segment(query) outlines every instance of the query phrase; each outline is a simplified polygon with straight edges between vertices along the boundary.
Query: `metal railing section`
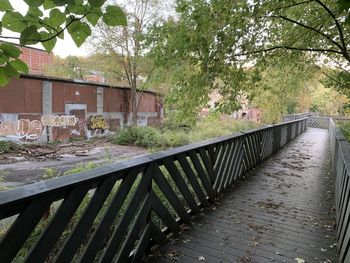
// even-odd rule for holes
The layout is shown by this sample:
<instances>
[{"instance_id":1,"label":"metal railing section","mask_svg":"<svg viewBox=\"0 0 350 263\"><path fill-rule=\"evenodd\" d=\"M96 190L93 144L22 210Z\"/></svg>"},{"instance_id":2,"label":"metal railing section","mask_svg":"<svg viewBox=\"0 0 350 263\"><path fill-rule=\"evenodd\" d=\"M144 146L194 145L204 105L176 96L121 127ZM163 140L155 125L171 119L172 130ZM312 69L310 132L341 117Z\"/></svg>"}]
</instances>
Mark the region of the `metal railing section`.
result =
<instances>
[{"instance_id":1,"label":"metal railing section","mask_svg":"<svg viewBox=\"0 0 350 263\"><path fill-rule=\"evenodd\" d=\"M338 246L339 258L339 262L350 262L350 209L350 182L349 178L350 168L350 146L348 142L341 132L336 126L332 118L330 121L329 129L331 153L331 159L334 173L336 177L335 190L335 203L336 211L337 233Z\"/></svg>"},{"instance_id":2,"label":"metal railing section","mask_svg":"<svg viewBox=\"0 0 350 263\"><path fill-rule=\"evenodd\" d=\"M313 128L328 129L331 118L329 117L318 116L316 113L298 113L300 114L295 114L287 115L283 117L283 122L288 121L296 120L304 118L307 118L307 127Z\"/></svg>"},{"instance_id":3,"label":"metal railing section","mask_svg":"<svg viewBox=\"0 0 350 263\"><path fill-rule=\"evenodd\" d=\"M146 156L138 157L86 172L41 182L0 193L0 227L7 230L0 233L0 262L22 261L29 262L69 262L73 261L90 262L139 262L148 250L155 245L163 243L171 234L180 231L183 224L190 224L194 216L213 203L222 193L240 180L243 175L304 131L306 127L306 118L270 126L168 150Z\"/></svg>"}]
</instances>

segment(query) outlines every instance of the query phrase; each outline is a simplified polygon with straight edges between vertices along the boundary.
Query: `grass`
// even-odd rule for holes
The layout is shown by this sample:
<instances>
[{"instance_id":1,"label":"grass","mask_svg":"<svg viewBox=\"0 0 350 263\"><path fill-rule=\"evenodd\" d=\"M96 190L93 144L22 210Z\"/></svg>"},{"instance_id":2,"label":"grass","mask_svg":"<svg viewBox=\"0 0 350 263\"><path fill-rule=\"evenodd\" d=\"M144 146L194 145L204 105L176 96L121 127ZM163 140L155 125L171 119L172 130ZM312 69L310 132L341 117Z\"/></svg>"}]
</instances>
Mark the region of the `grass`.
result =
<instances>
[{"instance_id":1,"label":"grass","mask_svg":"<svg viewBox=\"0 0 350 263\"><path fill-rule=\"evenodd\" d=\"M18 149L18 145L15 143L11 141L0 141L0 153L4 154L5 153L10 153L14 152Z\"/></svg>"},{"instance_id":2,"label":"grass","mask_svg":"<svg viewBox=\"0 0 350 263\"><path fill-rule=\"evenodd\" d=\"M337 124L342 133L346 139L350 142L350 122L338 122Z\"/></svg>"},{"instance_id":3,"label":"grass","mask_svg":"<svg viewBox=\"0 0 350 263\"><path fill-rule=\"evenodd\" d=\"M257 123L247 121L229 120L224 120L214 117L209 117L199 121L193 126L183 123L167 122L166 120L160 128L146 127L127 127L121 131L112 138L112 142L116 144L127 145L133 145L147 148L153 151L176 147L200 141L222 136L245 130L251 129L257 127Z\"/></svg>"}]
</instances>

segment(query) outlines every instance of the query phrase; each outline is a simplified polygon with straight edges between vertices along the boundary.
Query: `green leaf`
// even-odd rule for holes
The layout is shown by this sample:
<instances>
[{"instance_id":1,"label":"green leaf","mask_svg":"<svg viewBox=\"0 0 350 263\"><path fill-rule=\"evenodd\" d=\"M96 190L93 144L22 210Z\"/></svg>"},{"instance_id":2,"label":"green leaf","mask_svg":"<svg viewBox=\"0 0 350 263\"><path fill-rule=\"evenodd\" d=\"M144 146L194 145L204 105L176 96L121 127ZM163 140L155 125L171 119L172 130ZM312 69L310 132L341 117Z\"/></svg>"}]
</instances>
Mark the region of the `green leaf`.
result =
<instances>
[{"instance_id":1,"label":"green leaf","mask_svg":"<svg viewBox=\"0 0 350 263\"><path fill-rule=\"evenodd\" d=\"M8 62L9 61L9 57L3 54L1 54L0 57L0 64L2 65Z\"/></svg>"},{"instance_id":2,"label":"green leaf","mask_svg":"<svg viewBox=\"0 0 350 263\"><path fill-rule=\"evenodd\" d=\"M0 69L0 86L6 86L4 85L8 84L9 79L10 77L5 68L6 67L1 66Z\"/></svg>"},{"instance_id":3,"label":"green leaf","mask_svg":"<svg viewBox=\"0 0 350 263\"><path fill-rule=\"evenodd\" d=\"M40 33L39 35L36 25L32 25L28 27L21 33L20 39L20 43L21 45L34 44L38 43L41 39Z\"/></svg>"},{"instance_id":4,"label":"green leaf","mask_svg":"<svg viewBox=\"0 0 350 263\"><path fill-rule=\"evenodd\" d=\"M23 73L27 73L29 72L29 68L27 64L21 60L19 59L15 59L17 60L13 60L8 63L12 66L10 67L14 68L17 71Z\"/></svg>"},{"instance_id":5,"label":"green leaf","mask_svg":"<svg viewBox=\"0 0 350 263\"><path fill-rule=\"evenodd\" d=\"M91 30L88 24L84 22L76 21L75 21L68 27L68 31L70 34L77 47L79 47L85 42L86 38L90 36L91 34Z\"/></svg>"},{"instance_id":6,"label":"green leaf","mask_svg":"<svg viewBox=\"0 0 350 263\"><path fill-rule=\"evenodd\" d=\"M62 30L63 29L59 27L58 26L57 31L61 32L57 37L61 39L64 39L64 32L66 31Z\"/></svg>"},{"instance_id":7,"label":"green leaf","mask_svg":"<svg viewBox=\"0 0 350 263\"><path fill-rule=\"evenodd\" d=\"M10 0L1 0L0 3L0 11L12 11L13 9L13 8L10 2L8 1Z\"/></svg>"},{"instance_id":8,"label":"green leaf","mask_svg":"<svg viewBox=\"0 0 350 263\"><path fill-rule=\"evenodd\" d=\"M94 26L95 26L102 15L103 14L101 8L97 7L95 7L95 9L94 7L86 17L87 20Z\"/></svg>"},{"instance_id":9,"label":"green leaf","mask_svg":"<svg viewBox=\"0 0 350 263\"><path fill-rule=\"evenodd\" d=\"M84 5L68 5L67 7L67 11L68 9L69 13L71 13L79 15L85 15L87 12L86 6Z\"/></svg>"},{"instance_id":10,"label":"green leaf","mask_svg":"<svg viewBox=\"0 0 350 263\"><path fill-rule=\"evenodd\" d=\"M13 58L17 58L19 57L21 53L20 49L13 44L9 43L3 43L1 44L0 45L0 49L2 52L4 54L8 56Z\"/></svg>"},{"instance_id":11,"label":"green leaf","mask_svg":"<svg viewBox=\"0 0 350 263\"><path fill-rule=\"evenodd\" d=\"M38 7L42 5L44 1L45 0L24 0L24 2L25 2L29 5L27 6L34 7Z\"/></svg>"},{"instance_id":12,"label":"green leaf","mask_svg":"<svg viewBox=\"0 0 350 263\"><path fill-rule=\"evenodd\" d=\"M33 17L38 17L36 18L43 16L43 14L41 10L39 8L35 7L29 7L27 14L28 15L32 16Z\"/></svg>"},{"instance_id":13,"label":"green leaf","mask_svg":"<svg viewBox=\"0 0 350 263\"><path fill-rule=\"evenodd\" d=\"M45 49L48 53L51 53L56 44L57 40L56 36L55 38L52 39L48 41L45 41L41 43ZM47 39L51 37L51 34L50 34L46 32L40 32L41 38L43 40Z\"/></svg>"},{"instance_id":14,"label":"green leaf","mask_svg":"<svg viewBox=\"0 0 350 263\"><path fill-rule=\"evenodd\" d=\"M116 6L112 6L110 5L106 7L106 12L107 13L103 14L103 22L109 26L116 26L120 25L125 26L127 25L127 20L125 15L123 11L120 7Z\"/></svg>"},{"instance_id":15,"label":"green leaf","mask_svg":"<svg viewBox=\"0 0 350 263\"><path fill-rule=\"evenodd\" d=\"M58 9L56 8L51 10L49 15L50 17L50 22L51 26L56 27L57 27L64 23L66 18L66 16Z\"/></svg>"},{"instance_id":16,"label":"green leaf","mask_svg":"<svg viewBox=\"0 0 350 263\"><path fill-rule=\"evenodd\" d=\"M18 78L20 75L20 74L10 63L10 62L6 64L5 69L9 77L14 77Z\"/></svg>"},{"instance_id":17,"label":"green leaf","mask_svg":"<svg viewBox=\"0 0 350 263\"><path fill-rule=\"evenodd\" d=\"M70 1L60 0L53 0L53 3L58 6L65 6L63 5L68 4L66 3Z\"/></svg>"},{"instance_id":18,"label":"green leaf","mask_svg":"<svg viewBox=\"0 0 350 263\"><path fill-rule=\"evenodd\" d=\"M43 4L44 9L46 10L51 9L57 6L56 5L53 1L54 0L45 0Z\"/></svg>"},{"instance_id":19,"label":"green leaf","mask_svg":"<svg viewBox=\"0 0 350 263\"><path fill-rule=\"evenodd\" d=\"M339 0L338 3L340 11L348 10L350 7L350 1L348 0Z\"/></svg>"},{"instance_id":20,"label":"green leaf","mask_svg":"<svg viewBox=\"0 0 350 263\"><path fill-rule=\"evenodd\" d=\"M89 4L93 7L100 7L107 1L105 0L88 0Z\"/></svg>"},{"instance_id":21,"label":"green leaf","mask_svg":"<svg viewBox=\"0 0 350 263\"><path fill-rule=\"evenodd\" d=\"M27 26L27 22L25 21L23 16L18 12L13 12L9 11L5 13L2 19L3 27L8 29L12 31L21 33Z\"/></svg>"}]
</instances>

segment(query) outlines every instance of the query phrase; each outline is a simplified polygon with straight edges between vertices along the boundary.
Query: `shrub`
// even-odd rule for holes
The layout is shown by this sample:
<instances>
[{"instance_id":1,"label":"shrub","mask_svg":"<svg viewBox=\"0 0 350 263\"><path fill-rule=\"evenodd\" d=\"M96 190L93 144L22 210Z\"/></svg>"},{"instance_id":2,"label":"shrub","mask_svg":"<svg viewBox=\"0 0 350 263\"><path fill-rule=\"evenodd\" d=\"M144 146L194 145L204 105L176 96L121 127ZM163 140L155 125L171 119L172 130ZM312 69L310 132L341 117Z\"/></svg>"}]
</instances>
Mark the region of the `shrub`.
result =
<instances>
[{"instance_id":1,"label":"shrub","mask_svg":"<svg viewBox=\"0 0 350 263\"><path fill-rule=\"evenodd\" d=\"M126 127L119 132L112 140L113 143L124 145L134 145L147 148L162 148L167 145L166 138L158 131L154 128L150 127Z\"/></svg>"},{"instance_id":2,"label":"shrub","mask_svg":"<svg viewBox=\"0 0 350 263\"><path fill-rule=\"evenodd\" d=\"M124 145L134 145L147 148L152 152L155 152L166 148L182 146L190 143L226 135L256 127L258 127L256 123L246 121L228 120L223 120L216 116L211 116L197 122L195 127L185 123L170 121L165 121L163 125L158 129L150 127L128 127L120 131L112 140L112 143Z\"/></svg>"},{"instance_id":3,"label":"shrub","mask_svg":"<svg viewBox=\"0 0 350 263\"><path fill-rule=\"evenodd\" d=\"M163 132L165 132L169 130L172 131L182 131L189 132L193 126L189 123L182 121L183 122L178 122L171 119L166 119L162 124L160 127L160 130Z\"/></svg>"},{"instance_id":4,"label":"shrub","mask_svg":"<svg viewBox=\"0 0 350 263\"><path fill-rule=\"evenodd\" d=\"M165 131L164 134L163 134L166 139L168 148L169 147L177 147L192 143L189 137L189 133L187 133L183 131Z\"/></svg>"},{"instance_id":5,"label":"shrub","mask_svg":"<svg viewBox=\"0 0 350 263\"><path fill-rule=\"evenodd\" d=\"M346 123L342 122L344 123L339 123L339 127L342 133L346 139L350 142L350 122L344 122Z\"/></svg>"},{"instance_id":6,"label":"shrub","mask_svg":"<svg viewBox=\"0 0 350 263\"><path fill-rule=\"evenodd\" d=\"M18 146L16 143L9 141L0 141L0 153L9 153L13 152L17 150Z\"/></svg>"}]
</instances>

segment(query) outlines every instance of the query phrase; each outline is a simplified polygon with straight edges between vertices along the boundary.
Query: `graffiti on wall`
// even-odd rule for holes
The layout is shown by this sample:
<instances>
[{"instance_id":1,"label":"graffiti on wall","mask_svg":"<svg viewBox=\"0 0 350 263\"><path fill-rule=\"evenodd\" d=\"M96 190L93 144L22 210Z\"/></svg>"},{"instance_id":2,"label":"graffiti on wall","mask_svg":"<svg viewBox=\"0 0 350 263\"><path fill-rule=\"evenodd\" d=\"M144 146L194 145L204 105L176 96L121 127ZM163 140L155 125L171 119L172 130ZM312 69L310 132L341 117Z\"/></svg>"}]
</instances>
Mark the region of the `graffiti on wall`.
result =
<instances>
[{"instance_id":1,"label":"graffiti on wall","mask_svg":"<svg viewBox=\"0 0 350 263\"><path fill-rule=\"evenodd\" d=\"M6 121L8 120L3 121L0 125L0 136L12 136L16 137L20 139L31 140L36 140L42 134L43 128L42 123L38 120L21 119L17 121Z\"/></svg>"},{"instance_id":2,"label":"graffiti on wall","mask_svg":"<svg viewBox=\"0 0 350 263\"><path fill-rule=\"evenodd\" d=\"M70 116L62 115L63 116L55 115L43 115L41 118L41 122L43 126L54 127L62 127L75 126L78 121L78 120L74 115Z\"/></svg>"},{"instance_id":3,"label":"graffiti on wall","mask_svg":"<svg viewBox=\"0 0 350 263\"><path fill-rule=\"evenodd\" d=\"M67 116L61 115L63 116L53 115L43 115L40 120L18 119L20 120L5 120L0 123L0 136L5 136L16 137L21 140L36 140L42 135L43 131L43 127L47 126L50 127L60 127L75 126L78 120L75 116Z\"/></svg>"},{"instance_id":4,"label":"graffiti on wall","mask_svg":"<svg viewBox=\"0 0 350 263\"><path fill-rule=\"evenodd\" d=\"M89 119L88 124L88 128L92 130L95 130L100 129L104 130L108 129L108 125L105 119L102 115L97 115L95 116L91 116Z\"/></svg>"},{"instance_id":5,"label":"graffiti on wall","mask_svg":"<svg viewBox=\"0 0 350 263\"><path fill-rule=\"evenodd\" d=\"M142 127L146 127L147 125L147 117L143 116L138 116L137 121L137 125Z\"/></svg>"}]
</instances>

